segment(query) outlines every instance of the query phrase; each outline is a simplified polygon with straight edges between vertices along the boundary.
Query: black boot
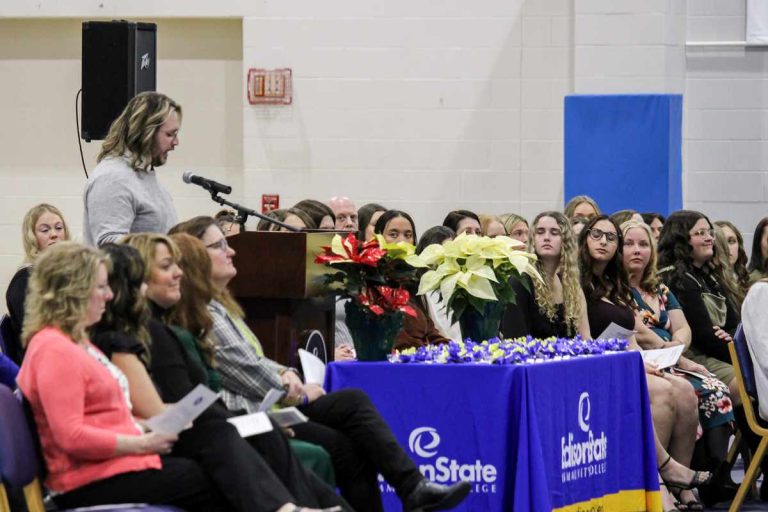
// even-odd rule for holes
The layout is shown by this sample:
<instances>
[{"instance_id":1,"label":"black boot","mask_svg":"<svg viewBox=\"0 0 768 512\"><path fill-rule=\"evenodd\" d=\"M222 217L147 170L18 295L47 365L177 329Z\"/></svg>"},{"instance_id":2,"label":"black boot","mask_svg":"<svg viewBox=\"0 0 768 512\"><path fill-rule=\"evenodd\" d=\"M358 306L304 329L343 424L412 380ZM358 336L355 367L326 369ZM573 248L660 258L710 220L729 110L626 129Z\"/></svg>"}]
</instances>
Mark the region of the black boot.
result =
<instances>
[{"instance_id":1,"label":"black boot","mask_svg":"<svg viewBox=\"0 0 768 512\"><path fill-rule=\"evenodd\" d=\"M436 484L424 478L409 495L403 499L403 510L406 512L414 512L446 510L453 508L462 502L468 494L471 488L468 482L459 482L449 486Z\"/></svg>"}]
</instances>

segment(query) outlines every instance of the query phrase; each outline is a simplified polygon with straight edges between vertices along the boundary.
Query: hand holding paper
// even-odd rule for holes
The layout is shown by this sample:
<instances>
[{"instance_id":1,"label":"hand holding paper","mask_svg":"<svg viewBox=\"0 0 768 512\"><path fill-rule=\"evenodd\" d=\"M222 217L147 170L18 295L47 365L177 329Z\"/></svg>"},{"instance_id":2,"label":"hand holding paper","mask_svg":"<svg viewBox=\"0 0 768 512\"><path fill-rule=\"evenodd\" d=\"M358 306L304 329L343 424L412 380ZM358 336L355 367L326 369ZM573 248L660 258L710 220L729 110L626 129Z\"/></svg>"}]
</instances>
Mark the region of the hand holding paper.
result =
<instances>
[{"instance_id":1,"label":"hand holding paper","mask_svg":"<svg viewBox=\"0 0 768 512\"><path fill-rule=\"evenodd\" d=\"M154 432L165 434L177 434L186 428L190 424L219 397L219 395L200 383L181 400L175 404L169 407L163 412L147 420L146 425Z\"/></svg>"},{"instance_id":2,"label":"hand holding paper","mask_svg":"<svg viewBox=\"0 0 768 512\"><path fill-rule=\"evenodd\" d=\"M672 347L660 349L646 350L641 351L641 354L645 362L655 364L659 370L674 366L678 361L684 349L684 345L677 345Z\"/></svg>"},{"instance_id":3,"label":"hand holding paper","mask_svg":"<svg viewBox=\"0 0 768 512\"><path fill-rule=\"evenodd\" d=\"M636 331L624 328L613 322L612 321L609 325L596 339L628 339L636 333Z\"/></svg>"}]
</instances>

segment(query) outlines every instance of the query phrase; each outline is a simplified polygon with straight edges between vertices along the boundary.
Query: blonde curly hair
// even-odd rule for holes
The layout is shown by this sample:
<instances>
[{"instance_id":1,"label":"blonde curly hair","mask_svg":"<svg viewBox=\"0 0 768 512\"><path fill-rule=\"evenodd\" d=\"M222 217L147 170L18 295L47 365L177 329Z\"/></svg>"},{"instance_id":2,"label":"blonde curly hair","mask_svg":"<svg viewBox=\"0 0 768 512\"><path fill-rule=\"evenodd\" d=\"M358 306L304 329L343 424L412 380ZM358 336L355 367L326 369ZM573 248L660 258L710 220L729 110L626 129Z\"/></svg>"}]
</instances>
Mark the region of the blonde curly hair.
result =
<instances>
[{"instance_id":1,"label":"blonde curly hair","mask_svg":"<svg viewBox=\"0 0 768 512\"><path fill-rule=\"evenodd\" d=\"M547 217L554 219L561 231L561 241L558 270L562 284L563 292L564 318L569 334L575 334L578 330L578 324L582 314L582 306L580 296L580 285L579 268L577 260L578 248L575 235L570 222L562 213L555 211L545 211L536 216L531 225L528 244L529 251L535 253L534 240L537 225L542 218ZM536 302L541 312L552 322L556 317L557 309L553 296L552 285L552 278L546 275L542 266L541 259L537 259L534 264L544 279L533 279Z\"/></svg>"},{"instance_id":2,"label":"blonde curly hair","mask_svg":"<svg viewBox=\"0 0 768 512\"><path fill-rule=\"evenodd\" d=\"M26 313L22 331L22 342L25 347L34 335L44 327L54 326L78 343L87 339L85 322L89 299L96 282L99 267L103 264L109 269L109 260L103 252L97 249L72 242L61 242L44 251L37 259L30 277L25 309Z\"/></svg>"}]
</instances>

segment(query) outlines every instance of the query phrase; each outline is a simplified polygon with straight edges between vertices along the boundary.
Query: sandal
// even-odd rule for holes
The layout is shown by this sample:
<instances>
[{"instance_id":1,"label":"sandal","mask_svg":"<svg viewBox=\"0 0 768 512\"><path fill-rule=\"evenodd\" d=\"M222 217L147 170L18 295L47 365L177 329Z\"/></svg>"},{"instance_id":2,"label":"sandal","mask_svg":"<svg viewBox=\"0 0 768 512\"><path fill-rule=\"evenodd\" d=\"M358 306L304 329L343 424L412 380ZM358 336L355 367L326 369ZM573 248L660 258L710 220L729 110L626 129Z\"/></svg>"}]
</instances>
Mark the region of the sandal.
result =
<instances>
[{"instance_id":1,"label":"sandal","mask_svg":"<svg viewBox=\"0 0 768 512\"><path fill-rule=\"evenodd\" d=\"M681 511L704 511L704 504L700 501L694 498L684 502L681 496L683 489L673 488L671 491L676 501L675 506Z\"/></svg>"},{"instance_id":2,"label":"sandal","mask_svg":"<svg viewBox=\"0 0 768 512\"><path fill-rule=\"evenodd\" d=\"M658 467L659 474L669 490L677 489L682 490L690 490L699 486L707 484L711 482L713 476L710 472L704 471L695 471L689 482L685 482L673 481L669 480L662 474L662 470L667 466L672 459L671 454L660 467Z\"/></svg>"}]
</instances>

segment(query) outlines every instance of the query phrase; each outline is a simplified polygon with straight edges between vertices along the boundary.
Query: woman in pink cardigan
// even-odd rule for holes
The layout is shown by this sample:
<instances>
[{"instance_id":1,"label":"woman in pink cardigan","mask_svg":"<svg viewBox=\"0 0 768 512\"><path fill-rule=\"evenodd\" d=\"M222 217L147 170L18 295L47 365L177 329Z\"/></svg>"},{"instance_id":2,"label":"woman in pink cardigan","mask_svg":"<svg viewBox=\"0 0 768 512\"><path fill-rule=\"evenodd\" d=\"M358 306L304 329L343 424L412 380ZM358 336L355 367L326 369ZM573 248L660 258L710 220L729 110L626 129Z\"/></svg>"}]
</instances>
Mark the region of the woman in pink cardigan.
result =
<instances>
[{"instance_id":1,"label":"woman in pink cardigan","mask_svg":"<svg viewBox=\"0 0 768 512\"><path fill-rule=\"evenodd\" d=\"M198 464L190 459L161 456L168 453L177 437L145 432L132 416L126 378L87 338L85 329L98 322L112 294L108 284L107 259L99 250L64 241L41 254L31 276L22 338L27 347L26 356L18 377L18 384L31 406L38 429L48 472L46 483L59 507L67 508L121 502L146 502L170 504L189 510L216 510L218 500L211 489L208 478Z\"/></svg>"}]
</instances>

